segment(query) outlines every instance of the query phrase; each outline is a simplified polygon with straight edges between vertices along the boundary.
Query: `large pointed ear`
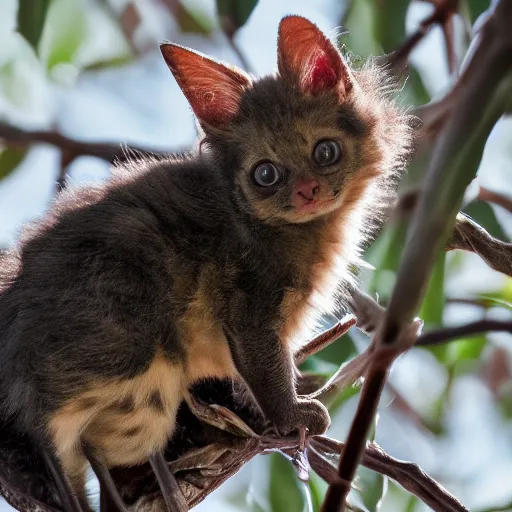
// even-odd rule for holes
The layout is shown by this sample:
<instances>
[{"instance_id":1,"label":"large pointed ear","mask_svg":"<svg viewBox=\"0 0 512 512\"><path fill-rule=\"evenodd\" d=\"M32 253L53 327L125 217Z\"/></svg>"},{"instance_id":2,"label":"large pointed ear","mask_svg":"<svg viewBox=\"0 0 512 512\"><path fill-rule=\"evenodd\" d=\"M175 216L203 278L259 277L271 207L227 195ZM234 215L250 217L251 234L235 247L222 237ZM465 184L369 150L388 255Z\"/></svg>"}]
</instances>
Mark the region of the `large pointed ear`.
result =
<instances>
[{"instance_id":1,"label":"large pointed ear","mask_svg":"<svg viewBox=\"0 0 512 512\"><path fill-rule=\"evenodd\" d=\"M298 86L301 91L307 94L317 94L327 90L336 89L341 98L345 97L353 87L353 80L349 68L337 50L325 35L312 23L308 20L299 16L289 16L282 19L279 27L278 46L278 67L280 75L286 80Z\"/></svg>"},{"instance_id":2,"label":"large pointed ear","mask_svg":"<svg viewBox=\"0 0 512 512\"><path fill-rule=\"evenodd\" d=\"M201 54L177 45L165 43L160 46L162 55L191 106L201 125L206 129L210 127L221 128L228 124L238 113L242 95L251 85L251 78L241 70L221 64Z\"/></svg>"}]
</instances>

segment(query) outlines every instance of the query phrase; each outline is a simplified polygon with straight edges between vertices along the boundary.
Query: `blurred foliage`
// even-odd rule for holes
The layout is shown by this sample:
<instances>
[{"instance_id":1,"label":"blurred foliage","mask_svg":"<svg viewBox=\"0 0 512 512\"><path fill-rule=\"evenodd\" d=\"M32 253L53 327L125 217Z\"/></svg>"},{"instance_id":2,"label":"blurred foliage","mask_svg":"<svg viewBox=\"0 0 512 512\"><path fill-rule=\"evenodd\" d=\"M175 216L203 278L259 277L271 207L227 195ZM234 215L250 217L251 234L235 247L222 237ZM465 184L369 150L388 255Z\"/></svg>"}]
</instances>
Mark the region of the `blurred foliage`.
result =
<instances>
[{"instance_id":1,"label":"blurred foliage","mask_svg":"<svg viewBox=\"0 0 512 512\"><path fill-rule=\"evenodd\" d=\"M80 3L67 0L52 0L51 6L48 13L48 20L47 29L43 35L43 40L41 44L42 59L46 64L48 70L52 70L56 65L71 63L75 61L77 52L82 45L86 34L85 21L83 7Z\"/></svg>"},{"instance_id":2,"label":"blurred foliage","mask_svg":"<svg viewBox=\"0 0 512 512\"><path fill-rule=\"evenodd\" d=\"M44 27L48 9L52 0L19 0L18 16L17 19L19 31L32 46L37 51L40 38Z\"/></svg>"},{"instance_id":3,"label":"blurred foliage","mask_svg":"<svg viewBox=\"0 0 512 512\"><path fill-rule=\"evenodd\" d=\"M296 472L290 462L282 455L276 453L270 455L271 460L270 465L270 476L269 499L272 511L295 511L300 512L304 510L305 504L304 493L301 482L298 480Z\"/></svg>"},{"instance_id":4,"label":"blurred foliage","mask_svg":"<svg viewBox=\"0 0 512 512\"><path fill-rule=\"evenodd\" d=\"M23 160L27 152L25 149L20 149L12 147L13 148L6 148L0 152L0 180L8 176L12 171L16 169Z\"/></svg>"},{"instance_id":5,"label":"blurred foliage","mask_svg":"<svg viewBox=\"0 0 512 512\"><path fill-rule=\"evenodd\" d=\"M180 4L181 7L178 12L177 20L182 31L186 33L194 33L206 36L211 36L213 29L213 22L206 14L196 9L190 9Z\"/></svg>"},{"instance_id":6,"label":"blurred foliage","mask_svg":"<svg viewBox=\"0 0 512 512\"><path fill-rule=\"evenodd\" d=\"M471 23L474 23L479 16L488 8L490 4L490 0L465 0L461 3L465 4L465 9L469 16Z\"/></svg>"},{"instance_id":7,"label":"blurred foliage","mask_svg":"<svg viewBox=\"0 0 512 512\"><path fill-rule=\"evenodd\" d=\"M388 481L387 477L361 466L357 472L354 489L350 492L349 501L354 509L363 512L379 512L382 500L388 489Z\"/></svg>"},{"instance_id":8,"label":"blurred foliage","mask_svg":"<svg viewBox=\"0 0 512 512\"><path fill-rule=\"evenodd\" d=\"M236 31L246 23L257 4L258 0L216 0L217 10L221 25L222 28L228 36L232 37Z\"/></svg>"}]
</instances>

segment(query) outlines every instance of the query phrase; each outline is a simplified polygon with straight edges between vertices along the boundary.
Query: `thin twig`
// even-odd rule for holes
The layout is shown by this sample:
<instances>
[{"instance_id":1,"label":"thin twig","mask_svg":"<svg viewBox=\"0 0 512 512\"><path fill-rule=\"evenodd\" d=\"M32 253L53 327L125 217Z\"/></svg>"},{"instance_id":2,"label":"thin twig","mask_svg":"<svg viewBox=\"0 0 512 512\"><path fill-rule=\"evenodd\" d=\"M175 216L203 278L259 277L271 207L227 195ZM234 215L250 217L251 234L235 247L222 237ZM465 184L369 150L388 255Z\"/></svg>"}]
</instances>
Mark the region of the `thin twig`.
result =
<instances>
[{"instance_id":1,"label":"thin twig","mask_svg":"<svg viewBox=\"0 0 512 512\"><path fill-rule=\"evenodd\" d=\"M241 66L246 72L251 73L253 72L252 68L247 58L241 50L238 44L234 39L234 35L226 34L229 45L236 55L240 62Z\"/></svg>"},{"instance_id":2,"label":"thin twig","mask_svg":"<svg viewBox=\"0 0 512 512\"><path fill-rule=\"evenodd\" d=\"M449 72L452 78L456 76L458 71L458 67L457 56L455 49L454 32L453 15L455 11L451 11L442 22L441 26L445 43L447 60Z\"/></svg>"},{"instance_id":3,"label":"thin twig","mask_svg":"<svg viewBox=\"0 0 512 512\"><path fill-rule=\"evenodd\" d=\"M437 4L434 13L424 20L416 31L404 42L400 48L390 55L388 62L392 68L398 71L404 68L411 52L426 35L435 24L444 24L452 15L457 10L458 0L443 0Z\"/></svg>"},{"instance_id":4,"label":"thin twig","mask_svg":"<svg viewBox=\"0 0 512 512\"><path fill-rule=\"evenodd\" d=\"M298 365L302 364L306 359L327 347L350 330L356 323L356 320L353 316L349 315L341 320L333 326L320 334L301 347L294 355L295 364Z\"/></svg>"},{"instance_id":5,"label":"thin twig","mask_svg":"<svg viewBox=\"0 0 512 512\"><path fill-rule=\"evenodd\" d=\"M477 199L481 201L486 201L500 206L512 213L512 197L488 189L480 185L478 194Z\"/></svg>"},{"instance_id":6,"label":"thin twig","mask_svg":"<svg viewBox=\"0 0 512 512\"><path fill-rule=\"evenodd\" d=\"M512 333L512 321L505 321L485 319L454 327L448 327L433 331L427 332L420 336L416 342L416 346L428 346L440 344L455 340L458 338L475 336L482 333L489 332L508 332Z\"/></svg>"},{"instance_id":7,"label":"thin twig","mask_svg":"<svg viewBox=\"0 0 512 512\"><path fill-rule=\"evenodd\" d=\"M129 2L119 17L120 25L124 35L134 55L139 55L140 53L135 41L135 33L140 24L141 20L139 12L135 2Z\"/></svg>"}]
</instances>

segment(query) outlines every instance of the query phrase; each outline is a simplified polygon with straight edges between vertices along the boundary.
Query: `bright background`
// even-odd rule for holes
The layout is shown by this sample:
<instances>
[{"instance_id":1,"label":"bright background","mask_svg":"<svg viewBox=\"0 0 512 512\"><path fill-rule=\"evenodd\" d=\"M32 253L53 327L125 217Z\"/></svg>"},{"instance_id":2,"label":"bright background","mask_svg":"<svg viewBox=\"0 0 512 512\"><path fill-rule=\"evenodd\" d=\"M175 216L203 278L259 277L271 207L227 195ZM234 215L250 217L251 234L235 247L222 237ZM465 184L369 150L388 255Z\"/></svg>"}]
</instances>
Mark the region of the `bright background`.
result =
<instances>
[{"instance_id":1,"label":"bright background","mask_svg":"<svg viewBox=\"0 0 512 512\"><path fill-rule=\"evenodd\" d=\"M193 118L185 100L158 52L158 41L171 40L239 66L240 61L219 26L214 0L192 0L182 2L189 16L181 16L181 23L170 15L168 5L179 6L179 1L167 0L52 0L37 52L16 30L18 0L0 0L0 118L23 128L54 129L83 141L119 142L168 151L190 148L196 135ZM414 349L395 364L381 406L375 440L392 456L417 462L474 511L510 510L502 507L512 502L512 336L495 334L431 350ZM379 55L396 47L433 9L429 2L386 1L356 0L348 14L344 0L261 0L244 26L235 35L235 41L256 75L272 73L275 68L277 27L281 16L291 13L305 15L331 36L349 31L339 40L358 56ZM511 318L512 280L488 269L477 256L458 253L439 261L421 313L428 328L487 317ZM12 245L21 226L41 214L55 194L56 180L60 171L60 151L52 146L38 145L25 152L0 146L0 249ZM304 497L287 463L276 455L255 459L196 509L206 511L302 511ZM411 55L411 74L402 91L403 102L410 107L440 96L451 85L441 31L436 27ZM512 120L500 121L490 136L479 172L479 182L489 189L512 195ZM357 483L359 490L352 498L359 510L403 511L414 512L429 510L397 485L365 470ZM392 226L383 233L366 257L377 269L364 275L367 290L378 293L384 305L391 289L403 238ZM511 213L468 197L467 211L493 234L505 240L512 235ZM365 346L366 340L354 332L308 364L311 370L328 373ZM69 175L72 182L88 182L108 177L107 162L84 156L71 163ZM334 407L331 436L344 439L359 397L351 391ZM473 20L490 2L465 0L461 2L466 19ZM458 53L461 58L467 47L463 17L456 17L455 26ZM313 500L316 504L325 488L318 478L312 480ZM486 306L456 303L455 298L486 299ZM125 20L124 29L134 34L131 39L124 36L120 17ZM5 503L0 502L0 510L11 510Z\"/></svg>"}]
</instances>

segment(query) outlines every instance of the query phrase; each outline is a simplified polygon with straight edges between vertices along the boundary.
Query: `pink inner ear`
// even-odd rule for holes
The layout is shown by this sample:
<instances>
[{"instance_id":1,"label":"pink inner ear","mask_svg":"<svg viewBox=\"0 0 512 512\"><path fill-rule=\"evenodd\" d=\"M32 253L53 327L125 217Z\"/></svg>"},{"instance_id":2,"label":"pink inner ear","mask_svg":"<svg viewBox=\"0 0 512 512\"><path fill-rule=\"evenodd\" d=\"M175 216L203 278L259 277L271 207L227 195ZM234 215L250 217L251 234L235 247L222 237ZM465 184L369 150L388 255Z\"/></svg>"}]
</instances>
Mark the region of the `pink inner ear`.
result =
<instances>
[{"instance_id":1,"label":"pink inner ear","mask_svg":"<svg viewBox=\"0 0 512 512\"><path fill-rule=\"evenodd\" d=\"M310 62L311 69L305 75L303 83L304 89L314 94L321 92L321 91L335 87L339 80L339 72L333 67L332 62L324 52L319 52L313 56Z\"/></svg>"},{"instance_id":2,"label":"pink inner ear","mask_svg":"<svg viewBox=\"0 0 512 512\"><path fill-rule=\"evenodd\" d=\"M238 114L241 98L245 90L251 86L251 78L243 72L233 67L229 67L206 57L201 54L173 44L162 44L161 49L164 58L189 102L201 125L221 128L228 124Z\"/></svg>"},{"instance_id":3,"label":"pink inner ear","mask_svg":"<svg viewBox=\"0 0 512 512\"><path fill-rule=\"evenodd\" d=\"M281 77L299 86L304 93L315 94L329 90L335 90L342 98L352 89L352 81L348 66L334 46L316 26L306 19L299 16L290 16L283 18L280 24L278 42L278 66Z\"/></svg>"}]
</instances>

